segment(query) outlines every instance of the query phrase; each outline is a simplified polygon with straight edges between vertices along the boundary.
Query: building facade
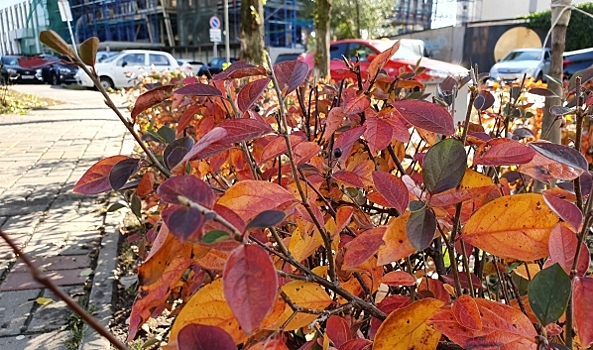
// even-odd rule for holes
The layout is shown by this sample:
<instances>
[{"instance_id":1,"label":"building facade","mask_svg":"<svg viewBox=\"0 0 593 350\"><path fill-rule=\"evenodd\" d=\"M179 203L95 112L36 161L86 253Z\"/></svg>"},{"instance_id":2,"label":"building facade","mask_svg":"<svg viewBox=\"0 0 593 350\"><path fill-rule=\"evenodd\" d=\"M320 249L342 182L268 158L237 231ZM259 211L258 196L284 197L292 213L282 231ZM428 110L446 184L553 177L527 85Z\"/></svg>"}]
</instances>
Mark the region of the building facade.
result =
<instances>
[{"instance_id":1,"label":"building facade","mask_svg":"<svg viewBox=\"0 0 593 350\"><path fill-rule=\"evenodd\" d=\"M18 54L24 51L41 52L41 46L36 36L33 35L33 32L37 33L47 27L46 17L44 15L46 0L4 0L0 6L0 55Z\"/></svg>"}]
</instances>

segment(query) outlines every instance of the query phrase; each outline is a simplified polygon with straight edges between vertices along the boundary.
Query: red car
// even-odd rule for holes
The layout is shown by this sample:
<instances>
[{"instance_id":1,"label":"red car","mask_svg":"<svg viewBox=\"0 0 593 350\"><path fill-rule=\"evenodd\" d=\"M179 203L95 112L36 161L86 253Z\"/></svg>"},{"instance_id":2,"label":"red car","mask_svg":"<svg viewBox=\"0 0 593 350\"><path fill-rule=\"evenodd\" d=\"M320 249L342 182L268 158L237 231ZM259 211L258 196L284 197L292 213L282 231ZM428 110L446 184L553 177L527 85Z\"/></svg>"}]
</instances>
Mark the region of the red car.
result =
<instances>
[{"instance_id":1,"label":"red car","mask_svg":"<svg viewBox=\"0 0 593 350\"><path fill-rule=\"evenodd\" d=\"M361 74L363 78L367 78L367 70L370 63L378 54L389 49L395 44L395 40L371 40L351 39L332 42L330 46L330 70L331 78L338 81L347 78L356 78L354 74L348 71L346 65L342 59L342 55L354 62L356 61L356 54L359 54ZM415 78L422 82L438 82L450 75L458 77L467 75L468 70L461 66L454 64L428 58L422 57L419 65L426 69ZM402 45L385 65L384 70L390 75L399 74L400 67L405 67L406 71L413 72L420 56ZM314 63L314 53L311 52L300 55L298 59L307 63L312 70Z\"/></svg>"}]
</instances>

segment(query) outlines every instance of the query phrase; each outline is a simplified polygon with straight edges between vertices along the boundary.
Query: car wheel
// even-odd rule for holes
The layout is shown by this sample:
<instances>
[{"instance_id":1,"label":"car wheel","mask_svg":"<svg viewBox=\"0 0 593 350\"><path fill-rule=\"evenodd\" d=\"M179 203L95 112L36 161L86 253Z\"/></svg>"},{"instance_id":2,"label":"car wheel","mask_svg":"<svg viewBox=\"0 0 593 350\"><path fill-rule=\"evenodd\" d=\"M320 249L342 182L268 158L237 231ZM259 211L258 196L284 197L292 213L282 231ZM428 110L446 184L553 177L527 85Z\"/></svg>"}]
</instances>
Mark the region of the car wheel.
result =
<instances>
[{"instance_id":1,"label":"car wheel","mask_svg":"<svg viewBox=\"0 0 593 350\"><path fill-rule=\"evenodd\" d=\"M56 74L52 74L51 79L51 85L56 86L56 85L60 85L60 81L58 75Z\"/></svg>"},{"instance_id":2,"label":"car wheel","mask_svg":"<svg viewBox=\"0 0 593 350\"><path fill-rule=\"evenodd\" d=\"M106 90L111 89L115 88L114 87L113 81L108 77L103 76L101 77L100 78L100 83L102 87Z\"/></svg>"}]
</instances>

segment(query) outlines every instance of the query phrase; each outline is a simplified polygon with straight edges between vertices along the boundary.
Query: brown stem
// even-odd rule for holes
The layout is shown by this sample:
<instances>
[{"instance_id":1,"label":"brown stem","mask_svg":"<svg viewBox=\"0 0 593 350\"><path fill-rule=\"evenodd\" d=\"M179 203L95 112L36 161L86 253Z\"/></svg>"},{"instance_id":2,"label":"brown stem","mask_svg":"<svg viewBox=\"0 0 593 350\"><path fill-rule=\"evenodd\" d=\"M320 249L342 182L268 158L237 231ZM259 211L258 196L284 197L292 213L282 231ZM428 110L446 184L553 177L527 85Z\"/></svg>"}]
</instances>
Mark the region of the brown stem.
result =
<instances>
[{"instance_id":1,"label":"brown stem","mask_svg":"<svg viewBox=\"0 0 593 350\"><path fill-rule=\"evenodd\" d=\"M59 288L48 278L42 275L42 273L33 264L26 254L24 254L12 240L9 236L0 229L0 235L4 240L12 249L15 254L26 264L35 280L46 287L55 295L67 304L67 306L85 321L90 326L109 341L113 346L120 350L127 350L128 348L106 329L92 316L88 313L75 301L66 294Z\"/></svg>"}]
</instances>

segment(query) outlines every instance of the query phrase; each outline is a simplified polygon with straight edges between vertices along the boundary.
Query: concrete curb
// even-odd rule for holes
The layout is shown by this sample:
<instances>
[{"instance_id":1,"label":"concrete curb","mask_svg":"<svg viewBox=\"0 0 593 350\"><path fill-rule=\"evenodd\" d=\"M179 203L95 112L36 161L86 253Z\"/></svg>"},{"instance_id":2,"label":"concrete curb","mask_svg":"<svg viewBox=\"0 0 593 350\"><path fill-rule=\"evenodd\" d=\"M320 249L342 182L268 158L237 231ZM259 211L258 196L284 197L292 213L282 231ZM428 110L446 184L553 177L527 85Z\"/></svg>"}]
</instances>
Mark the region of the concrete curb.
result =
<instances>
[{"instance_id":1,"label":"concrete curb","mask_svg":"<svg viewBox=\"0 0 593 350\"><path fill-rule=\"evenodd\" d=\"M95 309L94 316L100 323L103 327L108 327L112 319L113 312L112 307L113 290L116 286L115 271L117 267L118 249L119 240L121 236L117 226L106 224L106 230L107 234L102 238L100 251L97 264L92 282L88 305ZM85 323L83 332L83 336L79 346L79 350L110 350L110 344L108 340L104 338Z\"/></svg>"}]
</instances>

